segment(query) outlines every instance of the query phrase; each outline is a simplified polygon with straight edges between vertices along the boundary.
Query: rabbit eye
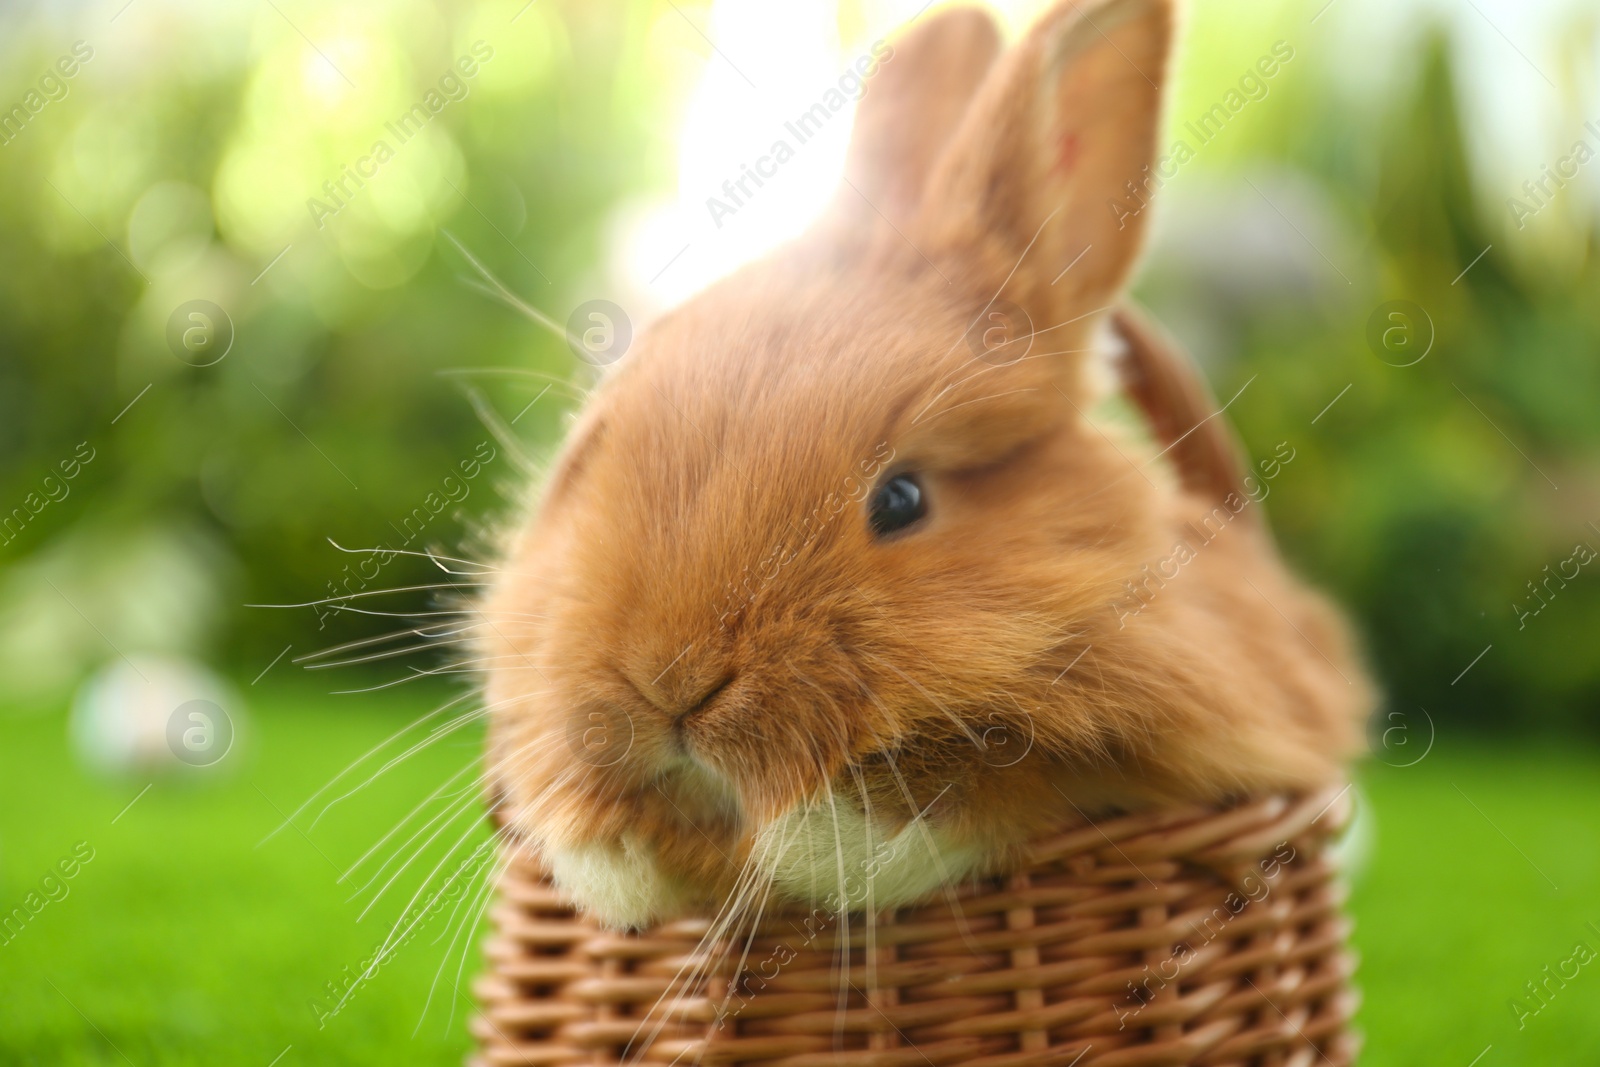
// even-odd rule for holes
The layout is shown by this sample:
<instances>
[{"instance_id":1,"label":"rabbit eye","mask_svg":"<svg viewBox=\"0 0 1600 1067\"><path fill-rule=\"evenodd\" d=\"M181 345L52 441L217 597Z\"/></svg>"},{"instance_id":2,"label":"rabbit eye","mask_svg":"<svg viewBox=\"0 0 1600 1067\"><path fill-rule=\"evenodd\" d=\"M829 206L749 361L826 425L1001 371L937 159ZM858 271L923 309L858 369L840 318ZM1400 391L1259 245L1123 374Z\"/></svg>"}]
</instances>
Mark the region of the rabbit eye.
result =
<instances>
[{"instance_id":1,"label":"rabbit eye","mask_svg":"<svg viewBox=\"0 0 1600 1067\"><path fill-rule=\"evenodd\" d=\"M869 520L875 534L881 538L913 525L925 516L927 510L925 496L920 484L912 474L901 474L889 479L879 488L872 499Z\"/></svg>"}]
</instances>

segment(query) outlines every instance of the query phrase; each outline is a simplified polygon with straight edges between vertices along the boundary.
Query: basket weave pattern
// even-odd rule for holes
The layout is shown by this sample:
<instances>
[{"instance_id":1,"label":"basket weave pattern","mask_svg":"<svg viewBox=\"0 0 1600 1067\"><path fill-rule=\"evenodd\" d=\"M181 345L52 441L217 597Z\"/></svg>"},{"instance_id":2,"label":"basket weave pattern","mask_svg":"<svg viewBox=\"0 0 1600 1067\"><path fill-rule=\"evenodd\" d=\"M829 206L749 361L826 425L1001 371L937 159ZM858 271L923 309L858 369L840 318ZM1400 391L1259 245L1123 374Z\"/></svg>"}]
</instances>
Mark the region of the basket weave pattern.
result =
<instances>
[{"instance_id":1,"label":"basket weave pattern","mask_svg":"<svg viewBox=\"0 0 1600 1067\"><path fill-rule=\"evenodd\" d=\"M992 1067L1214 1065L1285 1067L1352 1064L1357 1042L1347 1026L1356 1001L1338 871L1326 847L1350 816L1349 794L1332 789L1307 798L1269 798L1222 811L1169 812L1117 817L1038 842L1021 874L962 886L944 897L875 918L802 909L765 918L748 944L701 946L711 922L690 919L627 935L604 930L575 916L529 858L518 856L502 879L485 973L475 988L484 1009L472 1026L481 1046L472 1067L642 1063L814 1067ZM708 962L692 983L679 977Z\"/></svg>"}]
</instances>

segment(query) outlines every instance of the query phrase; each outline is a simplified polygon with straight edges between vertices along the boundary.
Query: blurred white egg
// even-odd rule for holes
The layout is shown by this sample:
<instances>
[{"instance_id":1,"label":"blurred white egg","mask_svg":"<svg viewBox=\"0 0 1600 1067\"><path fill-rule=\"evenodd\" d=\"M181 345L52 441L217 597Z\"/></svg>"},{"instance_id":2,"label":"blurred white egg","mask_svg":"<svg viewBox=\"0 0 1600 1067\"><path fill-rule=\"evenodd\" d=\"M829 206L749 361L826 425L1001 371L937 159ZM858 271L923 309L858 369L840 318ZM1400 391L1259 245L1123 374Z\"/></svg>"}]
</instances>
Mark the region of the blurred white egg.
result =
<instances>
[{"instance_id":1,"label":"blurred white egg","mask_svg":"<svg viewBox=\"0 0 1600 1067\"><path fill-rule=\"evenodd\" d=\"M69 727L76 752L87 765L102 772L127 773L214 766L237 760L241 730L246 714L241 699L221 677L198 662L179 658L139 655L109 661L80 687L74 701Z\"/></svg>"}]
</instances>

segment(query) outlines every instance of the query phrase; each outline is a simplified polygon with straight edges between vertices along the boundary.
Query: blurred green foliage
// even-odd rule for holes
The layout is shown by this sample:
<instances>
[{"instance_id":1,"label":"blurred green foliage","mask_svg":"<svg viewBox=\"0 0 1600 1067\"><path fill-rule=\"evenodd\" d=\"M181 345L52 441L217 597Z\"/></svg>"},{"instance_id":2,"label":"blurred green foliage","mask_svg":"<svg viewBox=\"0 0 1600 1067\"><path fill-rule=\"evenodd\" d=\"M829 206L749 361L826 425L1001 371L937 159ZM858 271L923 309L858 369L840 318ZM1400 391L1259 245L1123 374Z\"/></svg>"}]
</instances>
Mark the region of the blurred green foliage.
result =
<instances>
[{"instance_id":1,"label":"blurred green foliage","mask_svg":"<svg viewBox=\"0 0 1600 1067\"><path fill-rule=\"evenodd\" d=\"M1269 509L1286 553L1354 610L1394 712L1496 731L1594 733L1600 701L1600 661L1587 651L1600 636L1600 568L1579 564L1600 549L1600 300L1600 234L1576 190L1549 208L1562 249L1545 233L1508 226L1507 194L1483 186L1469 164L1456 88L1464 77L1442 32L1427 35L1398 96L1357 102L1325 89L1333 79L1312 74L1252 146L1316 180L1351 240L1350 286L1330 286L1330 298L1289 310L1257 305L1236 326L1242 344L1218 384L1224 397L1257 373L1256 393L1230 412L1261 455L1283 438L1303 447L1292 476L1280 479ZM1398 298L1423 308L1435 338L1425 359L1403 367L1410 355L1378 356L1368 341L1369 320L1379 305ZM1600 146L1574 111L1569 128Z\"/></svg>"},{"instance_id":2,"label":"blurred green foliage","mask_svg":"<svg viewBox=\"0 0 1600 1067\"><path fill-rule=\"evenodd\" d=\"M491 427L504 422L532 455L556 441L571 390L554 389L527 408L548 380L583 380L560 341L484 295L463 249L556 319L595 290L611 209L628 194L671 187L671 105L693 55L655 40L671 5L396 0L388 5L228 9L170 3L62 14L26 8L6 14L0 101L18 100L80 39L94 55L0 152L0 515L27 506L26 522L0 536L0 664L19 689L58 693L116 647L193 652L249 678L291 644L298 654L395 627L383 613L432 611L460 589L363 601L372 614L274 611L242 605L317 600L359 559L332 547L436 547L453 556L483 552L482 527L513 507L527 476ZM1174 215L1187 211L1180 186L1259 184L1252 211L1310 246L1337 272L1298 294L1229 295L1206 279L1151 271L1140 292L1178 325L1199 322L1228 343L1203 349L1222 396L1252 382L1230 414L1259 454L1290 440L1299 456L1267 505L1289 556L1354 608L1394 707L1493 730L1580 730L1600 699L1600 585L1591 566L1545 595L1551 605L1520 625L1516 608L1583 541L1600 548L1599 419L1600 284L1594 219L1562 205L1562 224L1520 235L1468 159L1451 47L1437 34L1425 40L1396 93L1360 96L1336 73L1346 57L1306 46L1223 143L1172 184ZM216 366L192 367L174 357L165 339L173 309L194 298L218 303L234 323L233 349ZM1372 310L1392 298L1420 304L1437 335L1427 359L1403 369L1381 361L1365 342ZM330 216L311 210L430 89L449 101ZM1181 111L1238 76L1205 56L1222 23L1200 17ZM386 563L371 589L439 582L440 572L413 556ZM492 51L472 75L443 81L475 47ZM69 482L60 476L82 444L94 453ZM1309 214L1281 198L1286 189L1310 190ZM461 464L494 454L469 481ZM1233 276L1251 276L1241 248Z\"/></svg>"},{"instance_id":3,"label":"blurred green foliage","mask_svg":"<svg viewBox=\"0 0 1600 1067\"><path fill-rule=\"evenodd\" d=\"M5 55L8 99L17 73L44 70L78 38L94 50L60 101L53 101L0 150L0 494L4 511L61 495L0 533L0 605L29 652L8 672L47 691L126 645L198 653L252 674L292 641L300 651L368 631L385 620L348 613L325 627L314 615L242 607L325 598L352 560L329 545L460 549L476 518L497 515L525 476L498 445L475 481L460 470L492 438L469 399L481 384L512 418L545 382L448 373L486 367L572 375L571 358L557 341L461 281L473 273L447 231L516 291L551 309L576 301L568 287L598 259L603 214L628 189L653 178L651 147L631 39L611 24L649 26L638 5L616 4L606 18L519 2L436 6L408 1L354 13L295 9L296 27L323 46L312 53L269 6L248 14L158 8L62 25L44 15L20 22ZM196 297L221 305L236 328L232 350L215 366L188 367L164 340L172 310ZM387 129L476 46L491 55L415 139L402 144ZM381 137L394 145L396 157L318 226L307 202L334 203L323 183L342 178ZM553 441L564 391L554 391L515 427L532 443ZM439 572L413 558L394 558L372 588L432 582ZM83 441L95 457L68 483L56 469ZM150 609L173 583L191 587L181 601ZM375 611L427 609L415 598L369 605Z\"/></svg>"}]
</instances>

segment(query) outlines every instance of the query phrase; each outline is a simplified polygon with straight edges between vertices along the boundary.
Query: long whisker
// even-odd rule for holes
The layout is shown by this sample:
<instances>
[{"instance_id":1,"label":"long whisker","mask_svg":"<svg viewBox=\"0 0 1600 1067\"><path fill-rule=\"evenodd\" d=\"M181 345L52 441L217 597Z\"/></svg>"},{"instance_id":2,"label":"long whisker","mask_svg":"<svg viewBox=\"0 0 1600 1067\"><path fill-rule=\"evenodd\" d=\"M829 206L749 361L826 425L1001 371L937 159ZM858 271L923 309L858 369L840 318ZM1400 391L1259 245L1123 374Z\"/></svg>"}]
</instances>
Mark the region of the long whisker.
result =
<instances>
[{"instance_id":1,"label":"long whisker","mask_svg":"<svg viewBox=\"0 0 1600 1067\"><path fill-rule=\"evenodd\" d=\"M733 983L742 981L752 946L761 926L773 886L773 879L763 878L758 881L761 886L761 896L751 915L748 934L744 941L740 957L732 970L732 981L729 987L730 996L735 987ZM727 1001L723 1005L725 1011Z\"/></svg>"},{"instance_id":2,"label":"long whisker","mask_svg":"<svg viewBox=\"0 0 1600 1067\"><path fill-rule=\"evenodd\" d=\"M841 976L848 974L850 955L850 923L848 894L842 842L835 796L831 784L824 787L823 794L829 804L834 832L838 885L838 904L836 913L840 924L836 944L836 955L841 956ZM848 1006L848 983L840 981L834 1040L835 1051L843 1051L843 1022ZM819 770L826 781L825 770L819 766Z\"/></svg>"},{"instance_id":3,"label":"long whisker","mask_svg":"<svg viewBox=\"0 0 1600 1067\"><path fill-rule=\"evenodd\" d=\"M380 967L391 959L412 931L428 916L428 912L439 897L443 895L460 875L466 864L476 858L484 849L493 845L497 839L491 834L444 883L422 908L416 910L416 916L403 931L400 927L422 893L420 887L402 911L399 918L372 959L362 978L369 978L376 973ZM435 867L423 884L424 889L439 868L444 864L467 835L463 834ZM354 984L339 1001L339 1008L354 993ZM474 823L468 829L468 834L478 828Z\"/></svg>"},{"instance_id":4,"label":"long whisker","mask_svg":"<svg viewBox=\"0 0 1600 1067\"><path fill-rule=\"evenodd\" d=\"M885 748L884 757L892 777L911 811L918 812L908 825L915 827L939 873L942 893L950 907L957 924L957 928L969 950L976 954L981 950L972 934L951 879L950 872L927 824L926 815L954 784L949 784L922 809L918 811L916 802L896 763L892 752Z\"/></svg>"},{"instance_id":5,"label":"long whisker","mask_svg":"<svg viewBox=\"0 0 1600 1067\"><path fill-rule=\"evenodd\" d=\"M521 299L503 283L450 231L443 229L444 234L473 268L491 288L489 292L515 310L554 333L570 344L575 341L567 331L546 314Z\"/></svg>"},{"instance_id":6,"label":"long whisker","mask_svg":"<svg viewBox=\"0 0 1600 1067\"><path fill-rule=\"evenodd\" d=\"M422 895L437 873L471 833L477 829L478 825L474 820L448 849L430 871L424 876L418 889L401 909L399 919L374 958L373 971L382 962L393 955L399 944L422 917L438 897L454 879L448 880L440 890L405 931L399 931L399 925L413 909L418 897ZM471 795L466 796L467 805L462 805L461 810L447 820L420 846L415 854L390 879L358 917L358 921L363 918L385 893L390 885L420 856L422 851L449 825L457 819L462 811L470 810ZM490 838L475 851L474 855L497 840L499 834L491 834ZM567 772L561 779L550 785L554 788L575 776L573 772ZM399 939L395 938L398 931Z\"/></svg>"},{"instance_id":7,"label":"long whisker","mask_svg":"<svg viewBox=\"0 0 1600 1067\"><path fill-rule=\"evenodd\" d=\"M395 825L371 846L341 875L335 884L341 884L363 867L368 859L428 806L442 798L446 798L446 807L425 822L396 848L395 855L385 860L367 880L355 889L349 900L358 898L418 836L445 814L461 795L471 789L472 782L453 792L445 792L459 779L473 769L473 764L469 762L455 772L433 790Z\"/></svg>"},{"instance_id":8,"label":"long whisker","mask_svg":"<svg viewBox=\"0 0 1600 1067\"><path fill-rule=\"evenodd\" d=\"M335 604L328 608L329 613L348 613L379 617L409 620L421 618L441 617L477 619L486 623L493 617L544 619L543 614L500 610L490 611L477 607L437 610L403 612L381 611L359 608L344 604Z\"/></svg>"},{"instance_id":9,"label":"long whisker","mask_svg":"<svg viewBox=\"0 0 1600 1067\"><path fill-rule=\"evenodd\" d=\"M454 631L447 629L435 634L427 633L428 627L412 627L395 630L384 634L354 640L292 658L290 663L303 663L371 646L398 639L405 639L411 636L424 637L441 637L465 631L459 629ZM440 626L447 626L451 624L436 624Z\"/></svg>"},{"instance_id":10,"label":"long whisker","mask_svg":"<svg viewBox=\"0 0 1600 1067\"><path fill-rule=\"evenodd\" d=\"M372 692L395 687L426 678L459 674L477 675L482 673L488 664L466 661L457 663L450 663L427 669L407 665L406 669L411 673L395 679L369 686L343 690L334 690L333 693L341 695ZM532 670L544 677L543 671L534 664L527 663L520 665L494 667L496 671L501 673ZM512 656L504 658L521 658Z\"/></svg>"},{"instance_id":11,"label":"long whisker","mask_svg":"<svg viewBox=\"0 0 1600 1067\"><path fill-rule=\"evenodd\" d=\"M430 676L428 672L420 671L413 672L415 673L374 685L333 691L335 695L353 695L371 693L396 687L425 678Z\"/></svg>"},{"instance_id":12,"label":"long whisker","mask_svg":"<svg viewBox=\"0 0 1600 1067\"><path fill-rule=\"evenodd\" d=\"M566 390L577 399L585 399L591 391L563 377L527 368L503 366L489 366L487 367L455 367L439 369L435 373L440 376L471 376L475 375L521 377L547 382L554 388ZM564 331L561 336L567 337Z\"/></svg>"},{"instance_id":13,"label":"long whisker","mask_svg":"<svg viewBox=\"0 0 1600 1067\"><path fill-rule=\"evenodd\" d=\"M334 660L308 663L303 669L310 671L335 669L401 657L442 647L438 641L426 641L422 643L374 652L341 660Z\"/></svg>"},{"instance_id":14,"label":"long whisker","mask_svg":"<svg viewBox=\"0 0 1600 1067\"><path fill-rule=\"evenodd\" d=\"M403 727L353 761L310 796L285 819L283 823L266 835L256 847L260 847L287 827L313 803L328 790L363 763L406 734L468 699L471 694L461 694L432 711Z\"/></svg>"},{"instance_id":15,"label":"long whisker","mask_svg":"<svg viewBox=\"0 0 1600 1067\"><path fill-rule=\"evenodd\" d=\"M492 898L493 890L512 861L511 853L503 848L500 855L492 858L478 868L487 873L476 891L472 893L473 903L462 916L459 925L454 922L469 894L464 892L447 920L445 928L435 940L435 944L455 925L455 931L446 947L432 981L413 1035L419 1031L425 1018L441 975L454 949L455 943L470 926L476 930ZM453 986L459 989L462 972L472 943L470 936L464 943ZM453 1025L456 999L452 998L450 1012L446 1022L447 1032Z\"/></svg>"},{"instance_id":16,"label":"long whisker","mask_svg":"<svg viewBox=\"0 0 1600 1067\"><path fill-rule=\"evenodd\" d=\"M424 591L449 590L459 591L464 588L486 588L492 583L448 583L428 583L378 590L364 590L339 596L324 598L307 602L280 604L245 604L244 607L288 609L312 607L330 604L342 604L349 600L411 592Z\"/></svg>"},{"instance_id":17,"label":"long whisker","mask_svg":"<svg viewBox=\"0 0 1600 1067\"><path fill-rule=\"evenodd\" d=\"M438 740L458 730L470 722L507 702L507 700L488 705L476 707L435 726L428 735L399 754L391 758L363 782L327 802L311 823L311 828L315 828L324 816L336 805L364 790L381 776ZM455 704L467 699L465 695L450 703Z\"/></svg>"},{"instance_id":18,"label":"long whisker","mask_svg":"<svg viewBox=\"0 0 1600 1067\"><path fill-rule=\"evenodd\" d=\"M725 936L754 880L759 874L756 853L754 848L747 857L733 888L695 949L678 969L661 994L645 1013L620 1058L625 1063L637 1043L639 1051L633 1062L641 1058L658 1037L668 1020L665 1011L659 1018L655 1014L672 994L680 999L686 992L692 995L716 964ZM655 1023L641 1042L641 1036L653 1018ZM732 995L731 986L723 1008Z\"/></svg>"},{"instance_id":19,"label":"long whisker","mask_svg":"<svg viewBox=\"0 0 1600 1067\"><path fill-rule=\"evenodd\" d=\"M927 699L932 706L943 714L982 752L984 746L981 739L971 727L917 682L893 664L867 653L872 658L898 675Z\"/></svg>"},{"instance_id":20,"label":"long whisker","mask_svg":"<svg viewBox=\"0 0 1600 1067\"><path fill-rule=\"evenodd\" d=\"M454 575L489 574L500 573L501 569L484 562L448 556L430 550L421 552L412 550L383 547L365 548L346 548L332 538L328 538L328 543L338 551L349 554L366 554L401 555L426 559L433 563L443 572ZM478 572L455 571L445 567L441 561L447 561L480 568Z\"/></svg>"},{"instance_id":21,"label":"long whisker","mask_svg":"<svg viewBox=\"0 0 1600 1067\"><path fill-rule=\"evenodd\" d=\"M382 900L388 890L440 835L462 815L470 812L478 796L467 789L460 797L449 802L441 813L429 821L429 825L445 816L434 831L420 843L410 857L398 867L357 916L358 923ZM478 827L477 820L473 820L455 843L421 881L421 885L425 888L453 850ZM417 901L415 893L402 910L402 915Z\"/></svg>"},{"instance_id":22,"label":"long whisker","mask_svg":"<svg viewBox=\"0 0 1600 1067\"><path fill-rule=\"evenodd\" d=\"M864 910L867 925L863 961L868 991L876 988L876 955L877 909L875 901L876 869L874 865L865 878L865 894ZM869 866L875 864L878 856L878 846L875 839L877 830L869 791L858 763L851 761L846 765L855 782L861 801L867 832L867 854Z\"/></svg>"},{"instance_id":23,"label":"long whisker","mask_svg":"<svg viewBox=\"0 0 1600 1067\"><path fill-rule=\"evenodd\" d=\"M539 467L523 450L520 440L480 391L470 386L464 386L463 389L481 422L507 453L523 476L533 476Z\"/></svg>"}]
</instances>

